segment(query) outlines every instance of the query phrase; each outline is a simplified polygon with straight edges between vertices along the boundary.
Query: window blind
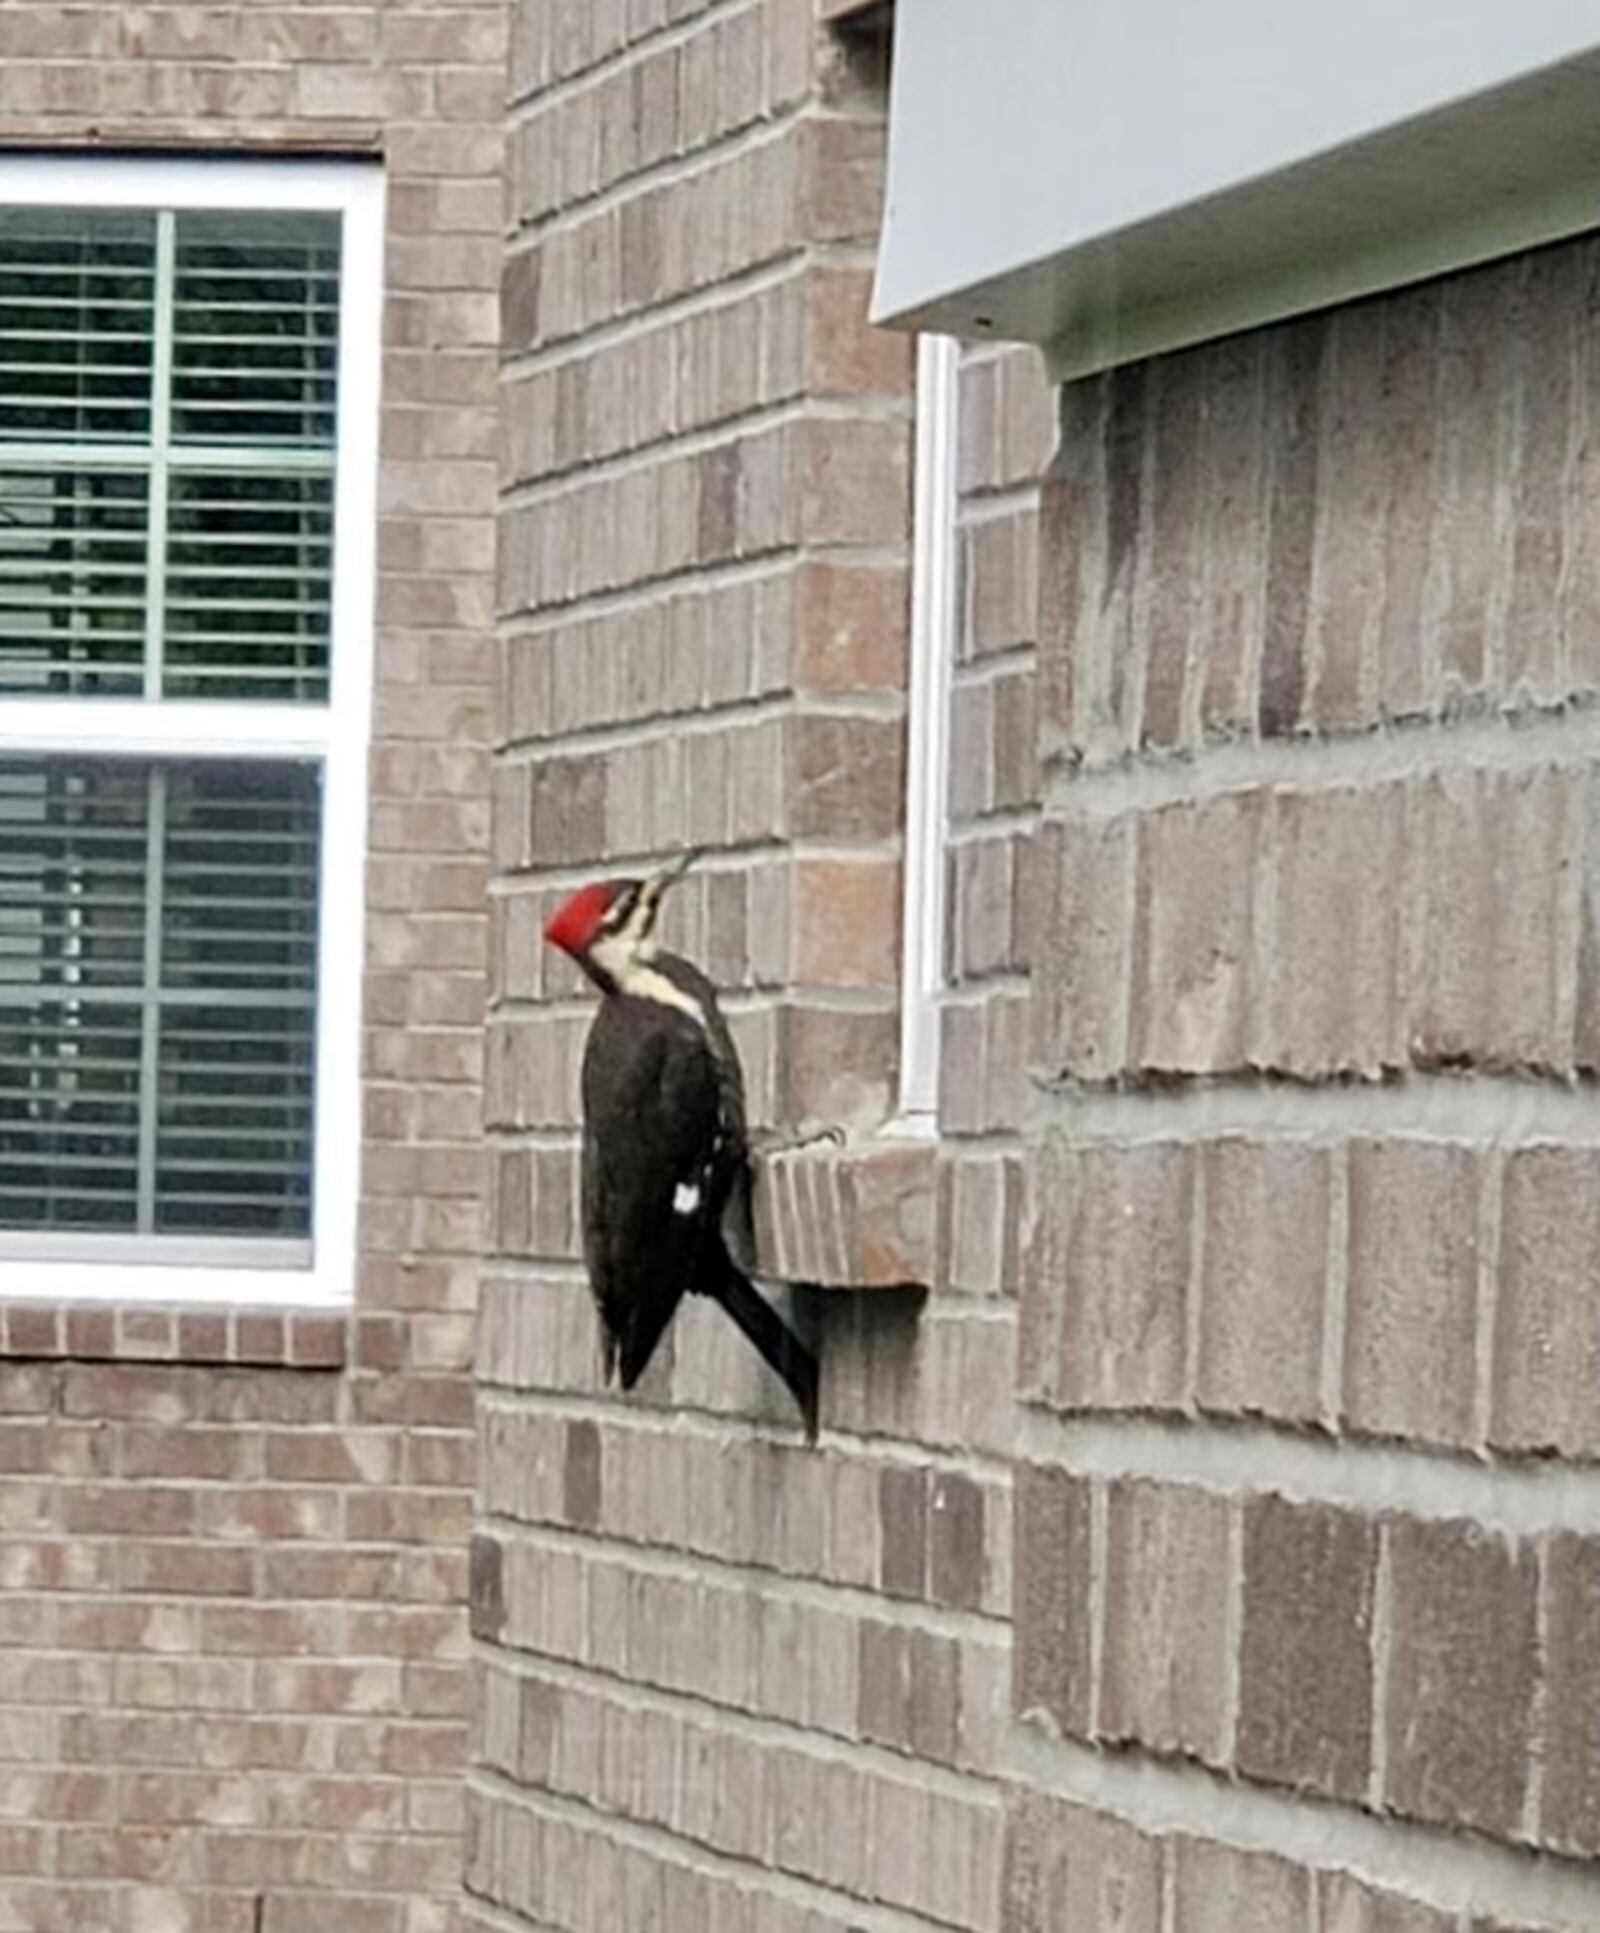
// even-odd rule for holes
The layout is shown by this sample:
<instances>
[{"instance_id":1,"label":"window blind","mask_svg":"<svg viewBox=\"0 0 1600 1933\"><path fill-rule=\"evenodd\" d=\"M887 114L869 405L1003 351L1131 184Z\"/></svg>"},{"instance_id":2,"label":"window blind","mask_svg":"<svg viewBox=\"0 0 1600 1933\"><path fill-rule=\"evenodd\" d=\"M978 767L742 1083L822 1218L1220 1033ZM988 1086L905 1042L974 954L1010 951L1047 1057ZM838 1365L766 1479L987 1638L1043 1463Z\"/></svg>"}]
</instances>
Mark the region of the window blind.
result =
<instances>
[{"instance_id":1,"label":"window blind","mask_svg":"<svg viewBox=\"0 0 1600 1933\"><path fill-rule=\"evenodd\" d=\"M306 1238L310 1232L320 773L314 762L149 762L38 756L0 759L0 1225L18 1229Z\"/></svg>"},{"instance_id":2,"label":"window blind","mask_svg":"<svg viewBox=\"0 0 1600 1933\"><path fill-rule=\"evenodd\" d=\"M0 694L327 702L328 698L339 314L340 219L337 214L26 208L0 210Z\"/></svg>"}]
</instances>

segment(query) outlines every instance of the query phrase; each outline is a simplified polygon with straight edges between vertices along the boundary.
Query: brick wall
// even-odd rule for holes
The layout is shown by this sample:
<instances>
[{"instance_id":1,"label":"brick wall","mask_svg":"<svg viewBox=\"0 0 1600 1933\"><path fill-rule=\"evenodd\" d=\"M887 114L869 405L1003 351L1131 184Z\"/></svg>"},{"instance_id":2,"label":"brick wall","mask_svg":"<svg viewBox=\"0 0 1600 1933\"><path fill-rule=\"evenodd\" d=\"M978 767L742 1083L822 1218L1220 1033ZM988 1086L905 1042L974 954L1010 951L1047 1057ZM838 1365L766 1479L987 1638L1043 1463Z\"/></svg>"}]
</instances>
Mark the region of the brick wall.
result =
<instances>
[{"instance_id":1,"label":"brick wall","mask_svg":"<svg viewBox=\"0 0 1600 1933\"><path fill-rule=\"evenodd\" d=\"M974 349L961 367L961 615L953 693L948 972L938 1150L924 1160L878 1133L891 1106L898 697L903 665L904 355L859 326L883 94L873 54L811 28L812 0L599 8L574 2L517 13L494 909L496 994L489 1041L493 1259L479 1344L484 1466L472 1596L481 1663L469 1804L468 1921L479 1933L631 1926L1004 1933L1575 1933L1593 1923L1600 1684L1586 1637L1600 1594L1594 979L1596 373L1584 343L1598 256L1586 243L1077 386L1057 400L1031 353ZM605 1396L576 1245L576 1067L591 1000L537 942L544 912L579 877L639 869L686 839L710 848L676 931L727 988L762 1123L843 1115L853 1143L769 1166L767 1239L820 1272L890 1281L925 1254L931 1294L827 1297L822 1447L803 1449L785 1402L717 1311L691 1306L635 1398Z\"/></svg>"},{"instance_id":2,"label":"brick wall","mask_svg":"<svg viewBox=\"0 0 1600 1933\"><path fill-rule=\"evenodd\" d=\"M41 148L105 146L383 154L390 184L380 560L367 935L362 1253L351 1319L8 1307L0 1396L0 1928L45 1933L447 1933L457 1914L464 1723L466 1539L473 1460L470 1360L479 1226L482 1015L485 983L497 313L505 24L500 4L51 5L15 0L0 8L5 140Z\"/></svg>"},{"instance_id":3,"label":"brick wall","mask_svg":"<svg viewBox=\"0 0 1600 1933\"><path fill-rule=\"evenodd\" d=\"M1098 1925L1195 1927L1487 1929L1591 1924L1600 1806L1594 1619L1600 1430L1600 1137L1593 1108L1596 768L1596 368L1587 338L1600 246L1591 239L1069 388L1043 529L1040 719L1043 816L1032 859L1040 904L1029 1048L1035 1082L1020 1316L1014 1753L1028 1775L1008 1807L1006 1933L1136 1900Z\"/></svg>"}]
</instances>

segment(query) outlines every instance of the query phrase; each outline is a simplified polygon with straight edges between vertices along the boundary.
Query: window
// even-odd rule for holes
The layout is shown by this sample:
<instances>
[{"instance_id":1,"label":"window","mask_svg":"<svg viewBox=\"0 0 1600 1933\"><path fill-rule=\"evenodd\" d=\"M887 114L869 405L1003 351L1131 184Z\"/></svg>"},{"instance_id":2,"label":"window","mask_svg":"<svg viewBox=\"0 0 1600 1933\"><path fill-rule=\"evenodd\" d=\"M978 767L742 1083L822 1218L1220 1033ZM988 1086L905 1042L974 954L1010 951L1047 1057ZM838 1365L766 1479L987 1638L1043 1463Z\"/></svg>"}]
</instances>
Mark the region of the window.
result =
<instances>
[{"instance_id":1,"label":"window","mask_svg":"<svg viewBox=\"0 0 1600 1933\"><path fill-rule=\"evenodd\" d=\"M907 736L908 747L901 994L900 1123L933 1133L938 1109L940 998L944 985L946 831L948 819L950 702L956 631L957 438L959 411L959 343L948 336L925 334L918 339Z\"/></svg>"},{"instance_id":2,"label":"window","mask_svg":"<svg viewBox=\"0 0 1600 1933\"><path fill-rule=\"evenodd\" d=\"M371 653L382 217L382 176L362 165L37 159L0 161L0 1282L13 1293L317 1303L345 1299L353 1281L359 1107L360 918Z\"/></svg>"}]
</instances>

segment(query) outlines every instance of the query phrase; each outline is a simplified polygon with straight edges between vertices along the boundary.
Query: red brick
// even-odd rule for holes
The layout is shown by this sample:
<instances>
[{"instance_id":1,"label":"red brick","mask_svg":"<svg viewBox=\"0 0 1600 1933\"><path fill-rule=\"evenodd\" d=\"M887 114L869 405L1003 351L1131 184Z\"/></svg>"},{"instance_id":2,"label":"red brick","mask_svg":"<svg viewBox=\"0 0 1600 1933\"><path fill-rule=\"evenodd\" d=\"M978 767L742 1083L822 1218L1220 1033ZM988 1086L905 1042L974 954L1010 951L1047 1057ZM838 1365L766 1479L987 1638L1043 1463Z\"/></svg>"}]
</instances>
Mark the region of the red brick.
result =
<instances>
[{"instance_id":1,"label":"red brick","mask_svg":"<svg viewBox=\"0 0 1600 1933\"><path fill-rule=\"evenodd\" d=\"M1207 1144L1202 1155L1205 1208L1197 1400L1202 1407L1307 1425L1320 1417L1330 1183L1328 1151L1312 1147L1222 1139Z\"/></svg>"},{"instance_id":2,"label":"red brick","mask_svg":"<svg viewBox=\"0 0 1600 1933\"><path fill-rule=\"evenodd\" d=\"M1041 1715L1066 1735L1088 1736L1092 1706L1090 1607L1090 1489L1087 1483L1047 1466L1023 1463L1016 1469L1012 1706L1021 1719Z\"/></svg>"},{"instance_id":3,"label":"red brick","mask_svg":"<svg viewBox=\"0 0 1600 1933\"><path fill-rule=\"evenodd\" d=\"M1045 1070L1089 1080L1114 1078L1126 1060L1124 1001L1132 940L1134 834L1131 820L1099 822L1072 819L1045 821L1029 863L1031 892L1039 907L1031 949L1036 964L1031 1015L1030 1057Z\"/></svg>"},{"instance_id":4,"label":"red brick","mask_svg":"<svg viewBox=\"0 0 1600 1933\"><path fill-rule=\"evenodd\" d=\"M1220 1764L1228 1751L1227 1677L1230 1622L1229 1506L1223 1498L1194 1488L1118 1481L1109 1486L1106 1540L1105 1606L1098 1730L1106 1739Z\"/></svg>"},{"instance_id":5,"label":"red brick","mask_svg":"<svg viewBox=\"0 0 1600 1933\"><path fill-rule=\"evenodd\" d=\"M1269 967L1257 1038L1258 1063L1303 1079L1352 1074L1370 1078L1404 1064L1407 1050L1402 972L1402 923L1407 902L1403 892L1374 890L1374 881L1396 881L1401 877L1404 787L1392 785L1305 793L1279 792L1273 801L1268 833L1275 870L1275 915L1267 940Z\"/></svg>"},{"instance_id":6,"label":"red brick","mask_svg":"<svg viewBox=\"0 0 1600 1933\"><path fill-rule=\"evenodd\" d=\"M1349 1273L1344 1371L1344 1414L1349 1427L1364 1433L1466 1446L1476 1441L1476 1345L1479 1257L1478 1212L1482 1164L1478 1151L1461 1145L1371 1141L1352 1144L1349 1157Z\"/></svg>"},{"instance_id":7,"label":"red brick","mask_svg":"<svg viewBox=\"0 0 1600 1933\"><path fill-rule=\"evenodd\" d=\"M808 562L800 569L794 675L799 689L813 691L900 691L903 687L908 617L906 580L903 571Z\"/></svg>"},{"instance_id":8,"label":"red brick","mask_svg":"<svg viewBox=\"0 0 1600 1933\"><path fill-rule=\"evenodd\" d=\"M1140 821L1132 989L1130 1060L1140 1069L1173 1074L1208 1074L1234 1071L1248 1064L1254 983L1254 889L1257 855L1264 833L1266 795L1256 792L1161 808Z\"/></svg>"},{"instance_id":9,"label":"red brick","mask_svg":"<svg viewBox=\"0 0 1600 1933\"><path fill-rule=\"evenodd\" d=\"M1584 849L1585 772L1543 767L1509 774L1445 772L1419 785L1408 810L1408 837L1426 859L1420 889L1426 894L1411 1031L1412 1058L1420 1064L1571 1071L1573 1054L1575 941L1569 912L1569 883L1580 870Z\"/></svg>"},{"instance_id":10,"label":"red brick","mask_svg":"<svg viewBox=\"0 0 1600 1933\"><path fill-rule=\"evenodd\" d=\"M1593 1860L1600 1852L1600 1652L1594 1637L1600 1626L1600 1539L1563 1532L1551 1540L1546 1557L1549 1627L1546 1645L1546 1700L1545 1775L1539 1837L1561 1852Z\"/></svg>"},{"instance_id":11,"label":"red brick","mask_svg":"<svg viewBox=\"0 0 1600 1933\"><path fill-rule=\"evenodd\" d=\"M1250 1777L1355 1800L1365 1796L1371 1753L1373 1609L1378 1542L1374 1524L1345 1511L1265 1495L1245 1504L1237 1759L1240 1770Z\"/></svg>"},{"instance_id":12,"label":"red brick","mask_svg":"<svg viewBox=\"0 0 1600 1933\"><path fill-rule=\"evenodd\" d=\"M1001 1933L1052 1933L1055 1928L1094 1928L1096 1933L1160 1933L1162 1848L1158 1839L1112 1817L1069 1803L1022 1793L1008 1806Z\"/></svg>"},{"instance_id":13,"label":"red brick","mask_svg":"<svg viewBox=\"0 0 1600 1933\"><path fill-rule=\"evenodd\" d=\"M1468 1523L1433 1523L1398 1517L1387 1529L1393 1592L1387 1670L1387 1804L1413 1816L1507 1837L1518 1836L1531 1760L1531 1724L1538 1651L1536 1628L1537 1567L1533 1554Z\"/></svg>"},{"instance_id":14,"label":"red brick","mask_svg":"<svg viewBox=\"0 0 1600 1933\"><path fill-rule=\"evenodd\" d=\"M1600 1299L1594 1288L1600 1277L1600 1156L1590 1149L1544 1147L1516 1150L1507 1156L1503 1187L1490 1440L1496 1448L1515 1451L1553 1451L1573 1457L1600 1457Z\"/></svg>"},{"instance_id":15,"label":"red brick","mask_svg":"<svg viewBox=\"0 0 1600 1933\"><path fill-rule=\"evenodd\" d=\"M1178 1143L1076 1149L1050 1142L1034 1152L1030 1185L1033 1225L1024 1276L1018 1375L1023 1391L1062 1408L1174 1408L1183 1401L1186 1312L1191 1264L1195 1150Z\"/></svg>"}]
</instances>

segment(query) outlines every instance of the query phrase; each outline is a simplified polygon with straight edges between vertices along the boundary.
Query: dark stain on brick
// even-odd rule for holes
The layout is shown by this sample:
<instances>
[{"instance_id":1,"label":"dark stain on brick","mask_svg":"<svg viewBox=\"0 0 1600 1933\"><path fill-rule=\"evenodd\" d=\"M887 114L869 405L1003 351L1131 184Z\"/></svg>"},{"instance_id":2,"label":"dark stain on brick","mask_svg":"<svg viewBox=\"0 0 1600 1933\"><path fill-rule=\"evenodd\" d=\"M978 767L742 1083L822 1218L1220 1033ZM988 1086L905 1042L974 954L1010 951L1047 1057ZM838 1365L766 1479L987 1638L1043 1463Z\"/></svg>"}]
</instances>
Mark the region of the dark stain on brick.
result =
<instances>
[{"instance_id":1,"label":"dark stain on brick","mask_svg":"<svg viewBox=\"0 0 1600 1933\"><path fill-rule=\"evenodd\" d=\"M699 501L697 531L697 555L703 561L725 558L734 554L736 545L742 461L738 443L727 443L704 453L699 461Z\"/></svg>"},{"instance_id":2,"label":"dark stain on brick","mask_svg":"<svg viewBox=\"0 0 1600 1933\"><path fill-rule=\"evenodd\" d=\"M553 1773L562 1702L560 1690L555 1686L532 1678L523 1681L520 1688L519 1757L518 1772L523 1781L543 1785Z\"/></svg>"},{"instance_id":3,"label":"dark stain on brick","mask_svg":"<svg viewBox=\"0 0 1600 1933\"><path fill-rule=\"evenodd\" d=\"M910 1672L907 1633L898 1626L863 1620L858 1636L858 1726L863 1737L877 1744L897 1749L906 1749L910 1741L908 1698Z\"/></svg>"},{"instance_id":4,"label":"dark stain on brick","mask_svg":"<svg viewBox=\"0 0 1600 1933\"><path fill-rule=\"evenodd\" d=\"M469 1616L472 1636L492 1642L499 1640L504 1627L506 1614L503 1549L497 1538L481 1533L471 1539L469 1561Z\"/></svg>"},{"instance_id":5,"label":"dark stain on brick","mask_svg":"<svg viewBox=\"0 0 1600 1933\"><path fill-rule=\"evenodd\" d=\"M1356 1800L1365 1792L1371 1748L1372 1702L1371 1625L1377 1541L1374 1525L1349 1513L1320 1505L1298 1505L1267 1495L1246 1508L1238 1761L1246 1775Z\"/></svg>"},{"instance_id":6,"label":"dark stain on brick","mask_svg":"<svg viewBox=\"0 0 1600 1933\"><path fill-rule=\"evenodd\" d=\"M598 857L604 847L607 791L607 767L601 756L550 759L531 768L530 852L535 864L580 862Z\"/></svg>"},{"instance_id":7,"label":"dark stain on brick","mask_svg":"<svg viewBox=\"0 0 1600 1933\"><path fill-rule=\"evenodd\" d=\"M880 1472L879 1489L880 1531L880 1587L896 1596L924 1597L927 1592L928 1479L925 1470L890 1467Z\"/></svg>"},{"instance_id":8,"label":"dark stain on brick","mask_svg":"<svg viewBox=\"0 0 1600 1933\"><path fill-rule=\"evenodd\" d=\"M1273 449L1270 489L1264 648L1260 676L1259 727L1265 737L1293 732L1300 720L1304 695L1305 656L1317 495L1319 393L1328 332L1326 319L1314 318L1285 330L1272 344L1268 369L1268 433Z\"/></svg>"},{"instance_id":9,"label":"dark stain on brick","mask_svg":"<svg viewBox=\"0 0 1600 1933\"><path fill-rule=\"evenodd\" d=\"M502 272L500 299L502 342L509 353L532 346L538 336L540 297L542 274L542 249L536 246L508 258Z\"/></svg>"},{"instance_id":10,"label":"dark stain on brick","mask_svg":"<svg viewBox=\"0 0 1600 1933\"><path fill-rule=\"evenodd\" d=\"M984 1498L978 1485L962 1475L944 1474L935 1478L932 1487L929 1546L931 1595L938 1603L973 1611L981 1604L985 1579Z\"/></svg>"},{"instance_id":11,"label":"dark stain on brick","mask_svg":"<svg viewBox=\"0 0 1600 1933\"><path fill-rule=\"evenodd\" d=\"M598 1427L592 1420L580 1419L568 1423L566 1432L563 1478L563 1509L568 1523L578 1528L593 1529L599 1523L602 1501L602 1451Z\"/></svg>"}]
</instances>

